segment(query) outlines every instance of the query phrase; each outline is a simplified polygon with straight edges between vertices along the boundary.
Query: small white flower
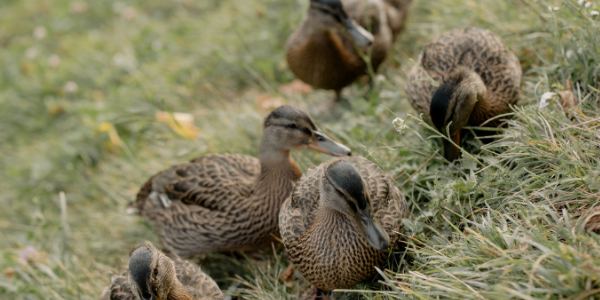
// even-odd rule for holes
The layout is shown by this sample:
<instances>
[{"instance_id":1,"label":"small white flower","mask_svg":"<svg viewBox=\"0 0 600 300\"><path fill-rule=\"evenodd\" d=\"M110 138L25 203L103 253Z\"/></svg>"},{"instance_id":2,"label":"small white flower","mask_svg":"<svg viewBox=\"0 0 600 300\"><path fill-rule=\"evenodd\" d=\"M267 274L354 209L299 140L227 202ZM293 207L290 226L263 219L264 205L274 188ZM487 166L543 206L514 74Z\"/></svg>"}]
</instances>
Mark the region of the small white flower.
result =
<instances>
[{"instance_id":1,"label":"small white flower","mask_svg":"<svg viewBox=\"0 0 600 300\"><path fill-rule=\"evenodd\" d=\"M407 126L404 119L397 117L399 118L395 118L392 123L396 132L401 133L407 128Z\"/></svg>"},{"instance_id":2,"label":"small white flower","mask_svg":"<svg viewBox=\"0 0 600 300\"><path fill-rule=\"evenodd\" d=\"M58 55L54 54L49 57L48 62L50 66L55 67L59 65L61 61L60 57Z\"/></svg>"},{"instance_id":3,"label":"small white flower","mask_svg":"<svg viewBox=\"0 0 600 300\"><path fill-rule=\"evenodd\" d=\"M66 83L64 88L66 92L71 93L76 92L78 89L78 87L77 83L73 82L74 81L70 81Z\"/></svg>"},{"instance_id":4,"label":"small white flower","mask_svg":"<svg viewBox=\"0 0 600 300\"><path fill-rule=\"evenodd\" d=\"M31 47L26 50L25 55L26 58L31 59L35 58L38 54L38 52L36 48L35 47Z\"/></svg>"},{"instance_id":5,"label":"small white flower","mask_svg":"<svg viewBox=\"0 0 600 300\"><path fill-rule=\"evenodd\" d=\"M558 11L559 9L559 7L548 6L548 10L551 11Z\"/></svg>"},{"instance_id":6,"label":"small white flower","mask_svg":"<svg viewBox=\"0 0 600 300\"><path fill-rule=\"evenodd\" d=\"M46 37L47 33L47 32L46 28L42 26L39 26L34 29L34 37L38 39L42 39Z\"/></svg>"},{"instance_id":7,"label":"small white flower","mask_svg":"<svg viewBox=\"0 0 600 300\"><path fill-rule=\"evenodd\" d=\"M593 10L590 12L591 16L596 16L600 14L598 11L594 10Z\"/></svg>"},{"instance_id":8,"label":"small white flower","mask_svg":"<svg viewBox=\"0 0 600 300\"><path fill-rule=\"evenodd\" d=\"M567 58L571 58L575 55L575 51L574 51L571 49L570 49L566 51L566 56Z\"/></svg>"},{"instance_id":9,"label":"small white flower","mask_svg":"<svg viewBox=\"0 0 600 300\"><path fill-rule=\"evenodd\" d=\"M585 3L585 8L588 8L592 6L592 2L589 1Z\"/></svg>"},{"instance_id":10,"label":"small white flower","mask_svg":"<svg viewBox=\"0 0 600 300\"><path fill-rule=\"evenodd\" d=\"M585 1L586 3L586 0L578 0L577 4L578 2L578 6L579 4L580 6L584 4Z\"/></svg>"},{"instance_id":11,"label":"small white flower","mask_svg":"<svg viewBox=\"0 0 600 300\"><path fill-rule=\"evenodd\" d=\"M542 109L548 106L549 105L548 100L552 99L555 95L555 93L551 92L546 92L541 96L540 105L539 103L539 108Z\"/></svg>"}]
</instances>

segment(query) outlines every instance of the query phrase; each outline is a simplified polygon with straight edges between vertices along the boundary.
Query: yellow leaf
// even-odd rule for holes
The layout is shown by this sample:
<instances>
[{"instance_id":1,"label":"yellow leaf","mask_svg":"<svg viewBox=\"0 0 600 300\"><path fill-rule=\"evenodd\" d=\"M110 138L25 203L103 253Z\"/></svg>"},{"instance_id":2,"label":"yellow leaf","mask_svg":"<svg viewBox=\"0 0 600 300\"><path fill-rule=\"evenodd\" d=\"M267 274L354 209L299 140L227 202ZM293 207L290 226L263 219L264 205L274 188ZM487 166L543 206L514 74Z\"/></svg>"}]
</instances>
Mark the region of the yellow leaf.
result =
<instances>
[{"instance_id":1,"label":"yellow leaf","mask_svg":"<svg viewBox=\"0 0 600 300\"><path fill-rule=\"evenodd\" d=\"M199 137L200 130L195 126L194 121L194 115L187 113L173 113L160 111L156 113L156 119L167 124L170 128L178 134L185 138L192 139Z\"/></svg>"}]
</instances>

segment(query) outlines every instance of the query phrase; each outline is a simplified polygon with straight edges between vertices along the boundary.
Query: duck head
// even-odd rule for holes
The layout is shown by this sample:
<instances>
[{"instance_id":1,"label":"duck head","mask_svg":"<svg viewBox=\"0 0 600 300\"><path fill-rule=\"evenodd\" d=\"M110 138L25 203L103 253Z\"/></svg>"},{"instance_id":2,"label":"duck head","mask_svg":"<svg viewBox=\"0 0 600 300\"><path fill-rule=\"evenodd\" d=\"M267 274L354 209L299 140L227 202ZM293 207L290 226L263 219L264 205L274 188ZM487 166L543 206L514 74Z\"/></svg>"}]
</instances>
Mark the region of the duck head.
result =
<instances>
[{"instance_id":1,"label":"duck head","mask_svg":"<svg viewBox=\"0 0 600 300\"><path fill-rule=\"evenodd\" d=\"M268 115L264 122L264 130L263 139L261 143L261 153L269 154L273 151L287 151L306 148L334 156L351 156L351 149L333 140L322 132L314 123L308 114L302 110L293 106L285 105L277 108Z\"/></svg>"},{"instance_id":2,"label":"duck head","mask_svg":"<svg viewBox=\"0 0 600 300\"><path fill-rule=\"evenodd\" d=\"M480 76L471 70L465 67L459 67L449 75L448 79L439 86L433 95L430 107L430 116L434 125L439 132L445 135L449 135L452 140L456 145L460 145L460 132L467 123L476 104L484 99L486 92L486 88ZM444 152L444 156L448 161L452 161L460 157L460 149L445 139L443 140ZM449 133L447 129L449 123Z\"/></svg>"},{"instance_id":3,"label":"duck head","mask_svg":"<svg viewBox=\"0 0 600 300\"><path fill-rule=\"evenodd\" d=\"M140 300L165 300L177 282L174 264L169 258L153 246L151 243L148 242L143 245L133 250L130 255L129 264L129 280L133 294L137 296Z\"/></svg>"},{"instance_id":4,"label":"duck head","mask_svg":"<svg viewBox=\"0 0 600 300\"><path fill-rule=\"evenodd\" d=\"M374 38L372 34L364 28L358 24L355 20L348 16L344 9L343 4L341 0L311 0L310 7L311 12L320 16L318 17L333 18L337 23L341 24L352 38L356 44L362 47L368 46L372 44Z\"/></svg>"},{"instance_id":5,"label":"duck head","mask_svg":"<svg viewBox=\"0 0 600 300\"><path fill-rule=\"evenodd\" d=\"M343 160L338 160L329 165L324 171L324 175L321 181L320 194L322 205L346 215L353 220L370 245L377 249L381 250L385 249L389 246L390 240L389 235L387 234L378 220L374 218L371 206L371 200L362 178L359 172L350 162Z\"/></svg>"}]
</instances>

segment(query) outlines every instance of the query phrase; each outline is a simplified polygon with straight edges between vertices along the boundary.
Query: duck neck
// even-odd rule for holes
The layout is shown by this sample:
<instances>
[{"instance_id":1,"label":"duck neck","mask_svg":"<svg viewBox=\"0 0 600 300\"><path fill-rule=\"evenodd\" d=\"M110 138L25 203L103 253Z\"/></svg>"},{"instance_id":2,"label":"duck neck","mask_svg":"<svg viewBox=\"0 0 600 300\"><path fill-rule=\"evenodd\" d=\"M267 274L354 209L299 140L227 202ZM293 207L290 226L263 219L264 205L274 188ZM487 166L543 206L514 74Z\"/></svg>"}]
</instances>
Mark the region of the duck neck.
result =
<instances>
[{"instance_id":1,"label":"duck neck","mask_svg":"<svg viewBox=\"0 0 600 300\"><path fill-rule=\"evenodd\" d=\"M431 102L430 111L431 118L435 126L442 132L446 132L446 127L451 121L450 134L456 134L469 122L471 115L475 109L486 102L486 87L481 78L478 74L471 70L466 68L460 68L449 76L449 79L440 85L434 94Z\"/></svg>"},{"instance_id":2,"label":"duck neck","mask_svg":"<svg viewBox=\"0 0 600 300\"><path fill-rule=\"evenodd\" d=\"M295 182L299 179L302 174L297 165L291 157L288 150L276 150L261 146L261 151L259 159L261 167L261 171L256 183L255 190L255 194L258 199L254 203L262 209L256 211L261 214L267 213L275 215L274 220L278 218L279 209L292 190Z\"/></svg>"}]
</instances>

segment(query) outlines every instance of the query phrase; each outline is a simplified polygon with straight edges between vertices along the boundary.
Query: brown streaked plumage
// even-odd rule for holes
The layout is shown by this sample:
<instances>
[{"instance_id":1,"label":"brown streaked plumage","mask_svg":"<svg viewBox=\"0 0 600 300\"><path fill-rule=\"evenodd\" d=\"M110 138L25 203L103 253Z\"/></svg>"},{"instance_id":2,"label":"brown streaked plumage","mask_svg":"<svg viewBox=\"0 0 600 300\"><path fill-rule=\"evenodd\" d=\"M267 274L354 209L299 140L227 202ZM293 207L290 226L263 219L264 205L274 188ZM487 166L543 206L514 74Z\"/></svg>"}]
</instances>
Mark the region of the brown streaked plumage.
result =
<instances>
[{"instance_id":1,"label":"brown streaked plumage","mask_svg":"<svg viewBox=\"0 0 600 300\"><path fill-rule=\"evenodd\" d=\"M128 270L121 275L113 276L110 286L104 289L99 300L148 300L152 299L175 300L223 300L223 294L213 279L208 276L197 266L176 256L169 258L153 246L149 241L133 250L130 255Z\"/></svg>"},{"instance_id":2,"label":"brown streaked plumage","mask_svg":"<svg viewBox=\"0 0 600 300\"><path fill-rule=\"evenodd\" d=\"M465 125L479 126L495 116L510 112L510 105L516 104L520 94L519 89L522 73L519 61L515 55L503 44L498 36L487 30L475 28L466 28L449 31L435 38L427 44L419 56L418 63L409 72L407 80L407 96L412 105L425 119L429 119L441 133L446 134L446 126L452 121L449 134L457 145L460 141L460 131ZM451 161L459 157L460 153L451 143L444 141L444 156ZM501 124L501 120L496 119L485 124L485 126L496 127ZM434 85L430 78L440 83L439 88Z\"/></svg>"},{"instance_id":3,"label":"brown streaked plumage","mask_svg":"<svg viewBox=\"0 0 600 300\"><path fill-rule=\"evenodd\" d=\"M348 288L375 275L375 267L380 267L385 263L389 247L396 247L400 240L401 221L408 215L407 203L389 175L384 172L376 165L361 156L337 159L307 171L295 187L291 195L283 205L280 214L280 229L282 238L288 254L297 270L310 282L320 289L328 291L338 288Z\"/></svg>"},{"instance_id":4,"label":"brown streaked plumage","mask_svg":"<svg viewBox=\"0 0 600 300\"><path fill-rule=\"evenodd\" d=\"M378 68L389 52L397 36L403 29L409 6L412 0L311 0L308 15L297 31L291 35L287 43L287 59L289 67L298 78L316 88L335 90L337 99L342 88L352 83L360 76L367 73L367 65L357 50L357 46L365 50L367 45L371 44L371 61L374 71ZM370 28L370 33L366 32L365 28Z\"/></svg>"},{"instance_id":5,"label":"brown streaked plumage","mask_svg":"<svg viewBox=\"0 0 600 300\"><path fill-rule=\"evenodd\" d=\"M301 172L288 153L293 149L308 148L335 156L350 155L350 149L332 140L322 133L304 111L291 106L281 106L273 111L265 120L263 137L261 142L259 159L241 154L210 154L170 168L152 177L141 189L135 202L137 210L157 228L165 250L186 258L202 253L218 251L250 251L270 245L274 237L278 235L278 214L282 203L289 195L295 183L301 176Z\"/></svg>"}]
</instances>

